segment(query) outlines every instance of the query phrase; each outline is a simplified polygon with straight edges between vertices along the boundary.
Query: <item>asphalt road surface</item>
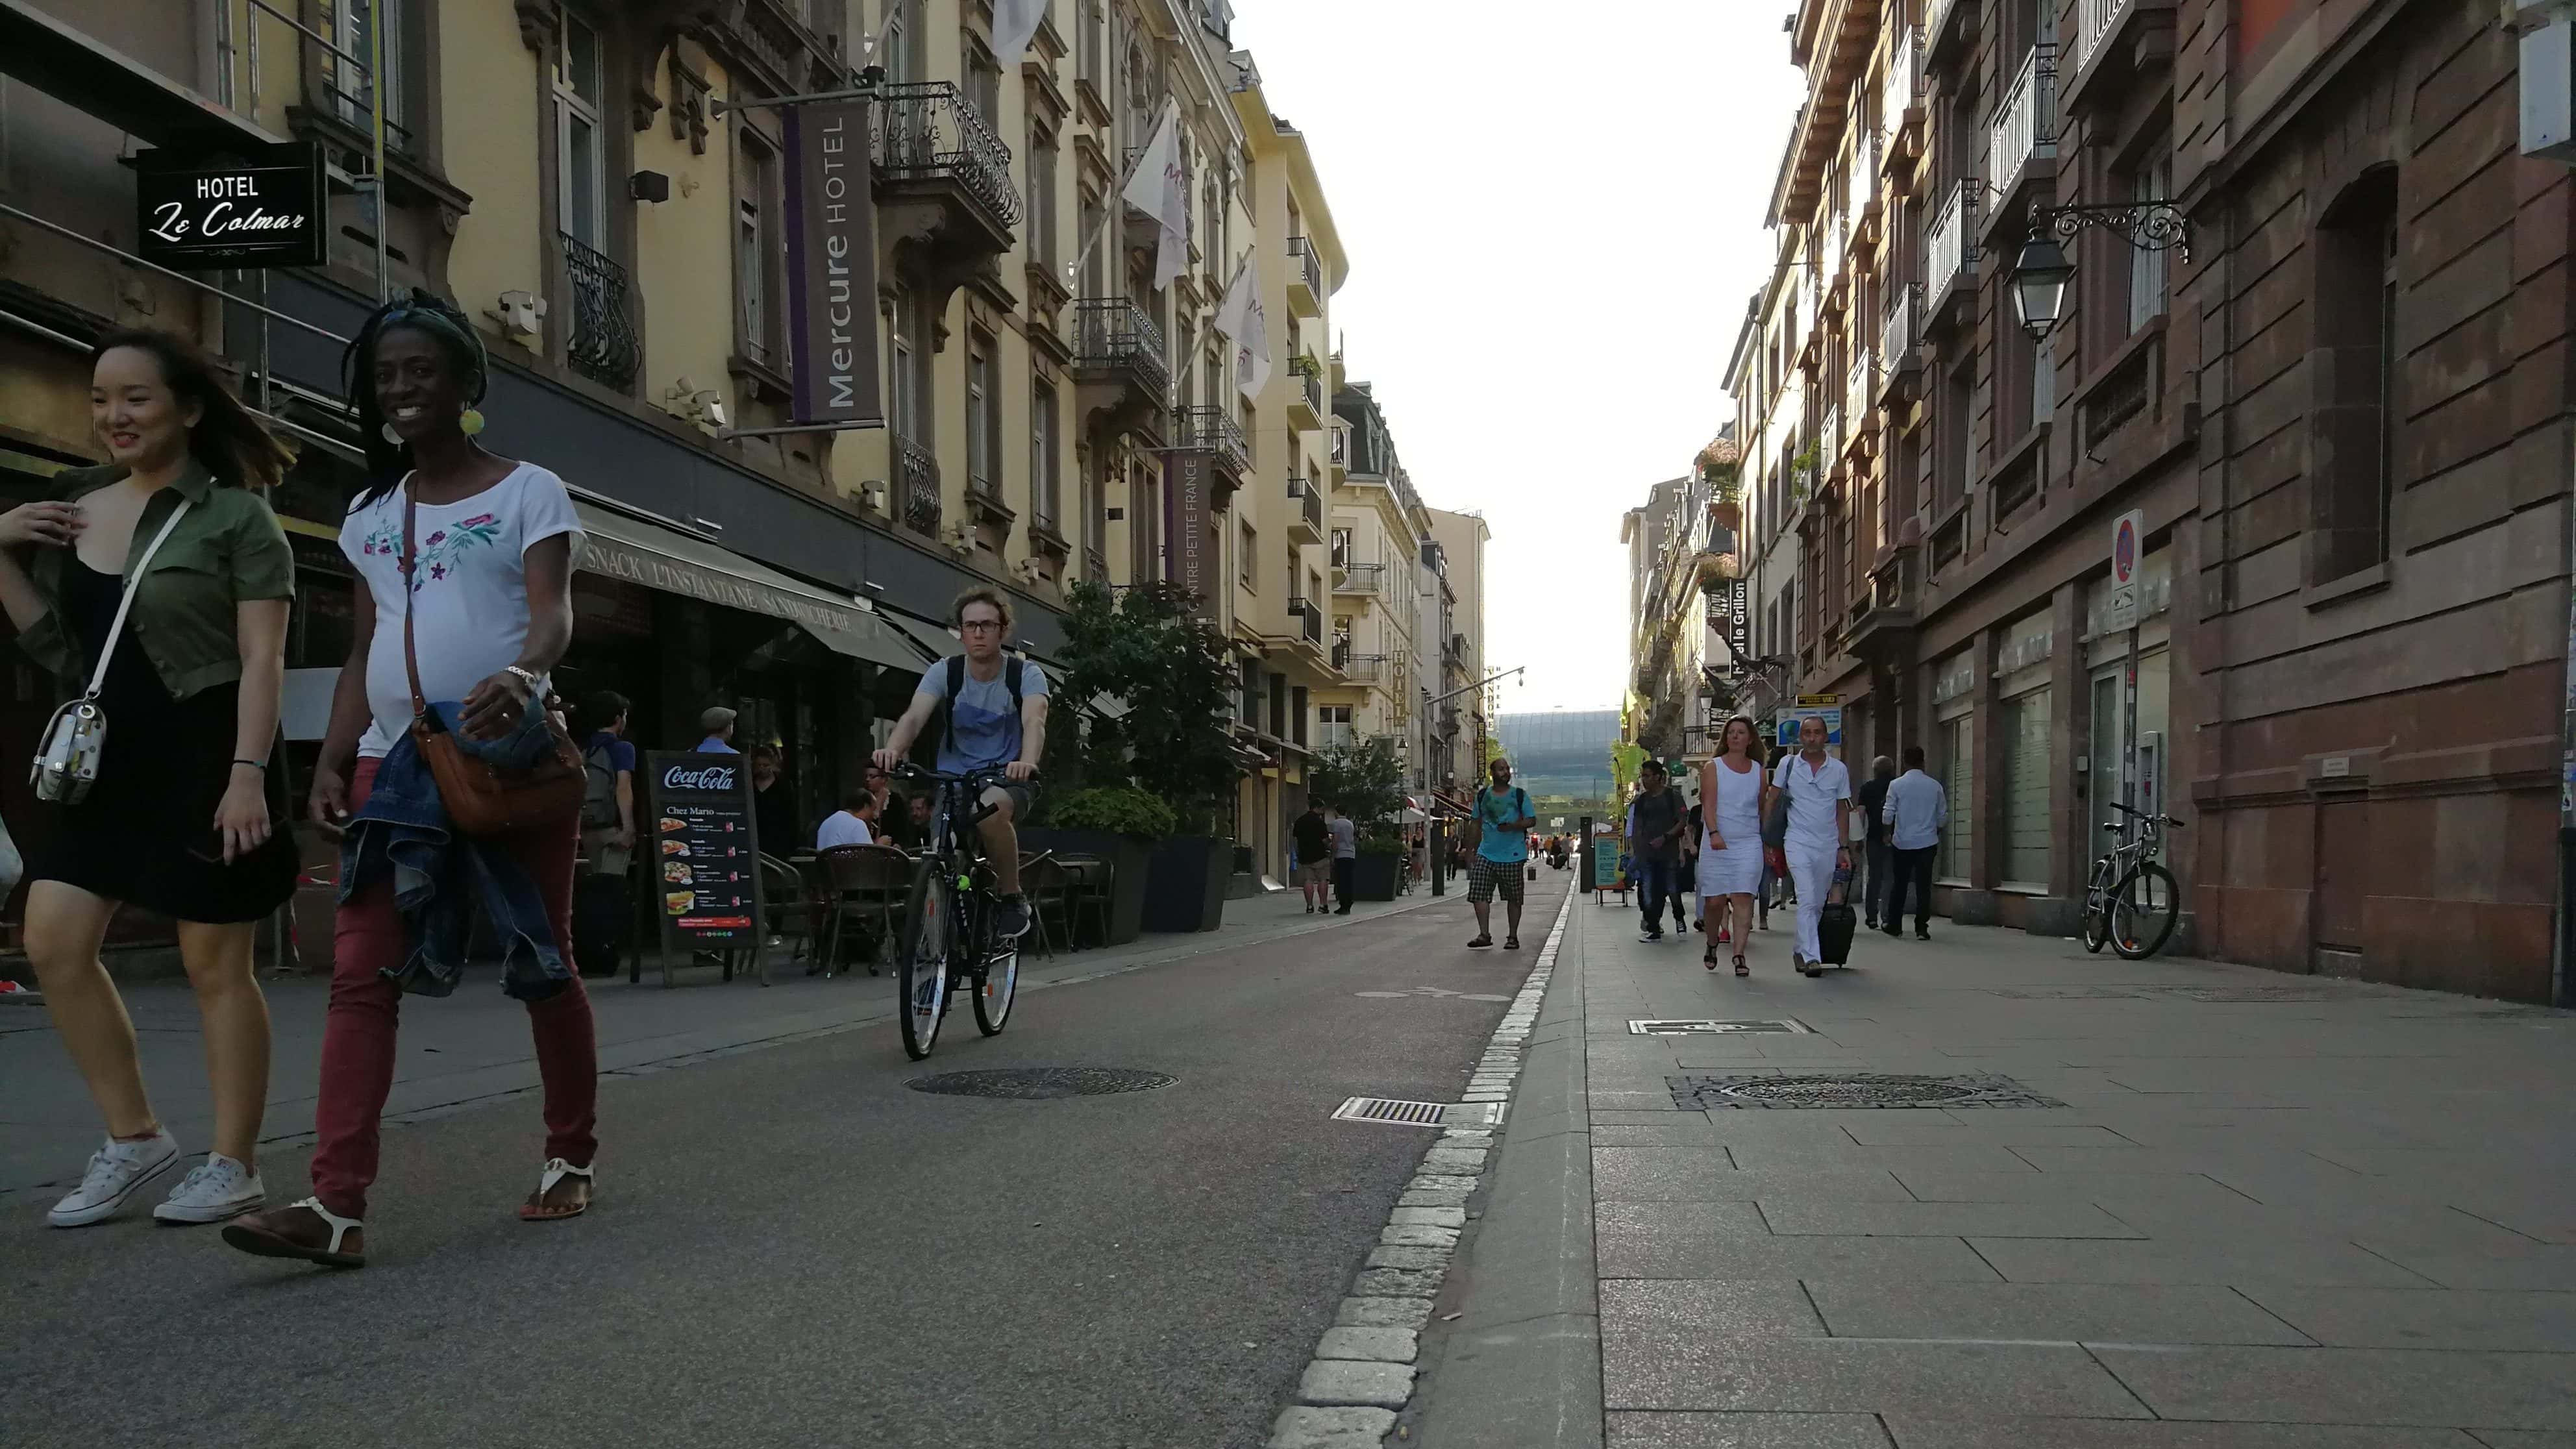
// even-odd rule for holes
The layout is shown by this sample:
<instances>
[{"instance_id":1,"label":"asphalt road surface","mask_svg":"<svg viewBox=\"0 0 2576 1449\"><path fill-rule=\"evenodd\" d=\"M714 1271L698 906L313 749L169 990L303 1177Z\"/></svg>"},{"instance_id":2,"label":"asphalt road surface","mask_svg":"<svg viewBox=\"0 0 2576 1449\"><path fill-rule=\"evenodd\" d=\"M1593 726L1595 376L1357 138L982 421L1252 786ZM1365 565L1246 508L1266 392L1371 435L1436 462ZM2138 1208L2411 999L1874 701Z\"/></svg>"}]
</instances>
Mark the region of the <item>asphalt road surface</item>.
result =
<instances>
[{"instance_id":1,"label":"asphalt road surface","mask_svg":"<svg viewBox=\"0 0 2576 1449\"><path fill-rule=\"evenodd\" d=\"M961 1004L930 1063L906 1062L890 1023L603 1084L599 1204L581 1220L528 1226L513 1216L542 1155L536 1102L528 1097L388 1131L363 1271L333 1272L236 1255L208 1229L158 1229L143 1211L100 1229L48 1230L33 1204L0 1225L0 1443L15 1445L844 1445L923 1449L1194 1449L1259 1445L1430 1137L1423 1130L1328 1121L1341 1099L1360 1094L1452 1100L1533 959L1563 894L1541 883L1517 952L1464 950L1469 912L1461 899L1298 937L1025 994L1005 1035L982 1040ZM1138 1067L1178 1079L1160 1090L1045 1102L925 1095L903 1084L928 1072L1027 1066ZM306 1151L294 1148L263 1163L274 1203L303 1194Z\"/></svg>"}]
</instances>

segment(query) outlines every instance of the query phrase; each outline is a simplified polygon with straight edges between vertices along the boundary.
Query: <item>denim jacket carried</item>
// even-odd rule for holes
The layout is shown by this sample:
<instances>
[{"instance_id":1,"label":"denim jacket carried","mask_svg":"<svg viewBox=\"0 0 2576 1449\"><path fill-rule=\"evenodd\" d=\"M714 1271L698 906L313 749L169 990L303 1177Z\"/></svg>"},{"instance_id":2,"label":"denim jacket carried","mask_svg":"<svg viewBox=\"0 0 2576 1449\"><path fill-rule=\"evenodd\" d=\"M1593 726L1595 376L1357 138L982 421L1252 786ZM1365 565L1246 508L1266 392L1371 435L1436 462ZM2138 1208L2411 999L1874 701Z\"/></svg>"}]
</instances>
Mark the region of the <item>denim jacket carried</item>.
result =
<instances>
[{"instance_id":1,"label":"denim jacket carried","mask_svg":"<svg viewBox=\"0 0 2576 1449\"><path fill-rule=\"evenodd\" d=\"M462 976L474 902L479 901L503 952L503 991L514 998L537 1002L558 993L572 978L572 970L555 944L551 919L534 884L508 851L495 843L466 837L453 830L430 771L407 731L380 763L370 795L350 820L342 847L339 899L344 904L380 875L389 872L407 943L403 961L382 973L406 992L431 996L450 995ZM441 702L430 707L468 753L508 768L533 764L552 743L543 720L532 712L515 733L497 741L477 741L459 731L460 706Z\"/></svg>"}]
</instances>

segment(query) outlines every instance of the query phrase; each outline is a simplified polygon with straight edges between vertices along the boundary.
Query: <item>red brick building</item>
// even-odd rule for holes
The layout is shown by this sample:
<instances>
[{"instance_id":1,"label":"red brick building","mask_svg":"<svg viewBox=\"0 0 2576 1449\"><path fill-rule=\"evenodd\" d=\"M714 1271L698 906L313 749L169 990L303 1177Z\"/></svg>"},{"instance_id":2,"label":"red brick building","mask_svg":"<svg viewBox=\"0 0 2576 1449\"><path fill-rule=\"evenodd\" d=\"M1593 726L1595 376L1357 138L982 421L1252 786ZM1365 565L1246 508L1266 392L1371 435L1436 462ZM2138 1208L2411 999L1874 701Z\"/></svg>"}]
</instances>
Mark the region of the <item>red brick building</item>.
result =
<instances>
[{"instance_id":1,"label":"red brick building","mask_svg":"<svg viewBox=\"0 0 2576 1449\"><path fill-rule=\"evenodd\" d=\"M1855 707L1855 759L1921 742L1951 786L1956 825L1939 864L1942 902L1958 918L2070 932L2109 801L2127 791L2187 822L2167 857L2187 888L2186 949L2225 959L2532 1000L2552 996L2561 735L2569 635L2569 171L2518 155L2517 41L2498 6L2453 0L1889 0L1806 0L1791 36L1812 83L1774 206L1793 243L1749 321L1741 358L1877 358L1868 416L1819 448L1823 407L1861 387L1811 359L1801 380L1738 369L1755 540L1797 535L1796 624L1756 646L1791 658L1801 690L1839 692ZM2134 215L2077 231L2062 326L2035 342L2016 317L2010 272L2040 207L2141 203L2188 225L2186 248ZM2146 531L2135 637L2110 610L2110 527L2135 509ZM1834 170L1865 154L1882 174L1870 227L1836 215ZM1825 299L1815 347L1800 331L1800 290ZM1840 278L1801 258L1839 258Z\"/></svg>"}]
</instances>

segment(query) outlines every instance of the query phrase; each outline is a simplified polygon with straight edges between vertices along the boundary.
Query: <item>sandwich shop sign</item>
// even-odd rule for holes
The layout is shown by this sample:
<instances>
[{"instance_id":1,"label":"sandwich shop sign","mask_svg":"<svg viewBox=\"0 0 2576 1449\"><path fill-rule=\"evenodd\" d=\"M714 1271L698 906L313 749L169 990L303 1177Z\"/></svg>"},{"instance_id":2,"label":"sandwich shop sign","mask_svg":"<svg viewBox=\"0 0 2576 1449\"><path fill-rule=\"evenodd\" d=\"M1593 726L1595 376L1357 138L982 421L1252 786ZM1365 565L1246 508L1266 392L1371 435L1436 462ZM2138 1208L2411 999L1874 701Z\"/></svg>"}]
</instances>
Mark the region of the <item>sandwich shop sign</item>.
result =
<instances>
[{"instance_id":1,"label":"sandwich shop sign","mask_svg":"<svg viewBox=\"0 0 2576 1449\"><path fill-rule=\"evenodd\" d=\"M138 256L173 271L320 265L326 258L329 206L319 145L299 143L229 145L218 151L163 148L142 152L135 160L138 209Z\"/></svg>"}]
</instances>

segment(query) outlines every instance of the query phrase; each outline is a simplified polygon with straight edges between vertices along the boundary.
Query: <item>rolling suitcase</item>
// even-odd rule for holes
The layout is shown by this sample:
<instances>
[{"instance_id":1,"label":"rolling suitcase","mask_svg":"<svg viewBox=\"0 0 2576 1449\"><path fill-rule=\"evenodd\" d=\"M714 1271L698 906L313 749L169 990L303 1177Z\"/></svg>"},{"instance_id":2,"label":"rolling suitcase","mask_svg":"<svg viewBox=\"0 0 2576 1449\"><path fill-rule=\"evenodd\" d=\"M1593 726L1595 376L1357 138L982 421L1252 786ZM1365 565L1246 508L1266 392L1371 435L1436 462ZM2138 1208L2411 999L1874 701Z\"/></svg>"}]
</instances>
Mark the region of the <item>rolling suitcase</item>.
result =
<instances>
[{"instance_id":1,"label":"rolling suitcase","mask_svg":"<svg viewBox=\"0 0 2576 1449\"><path fill-rule=\"evenodd\" d=\"M1856 913L1847 900L1850 877L1849 869L1838 867L1818 924L1818 945L1821 955L1820 964L1846 968L1857 924Z\"/></svg>"}]
</instances>

